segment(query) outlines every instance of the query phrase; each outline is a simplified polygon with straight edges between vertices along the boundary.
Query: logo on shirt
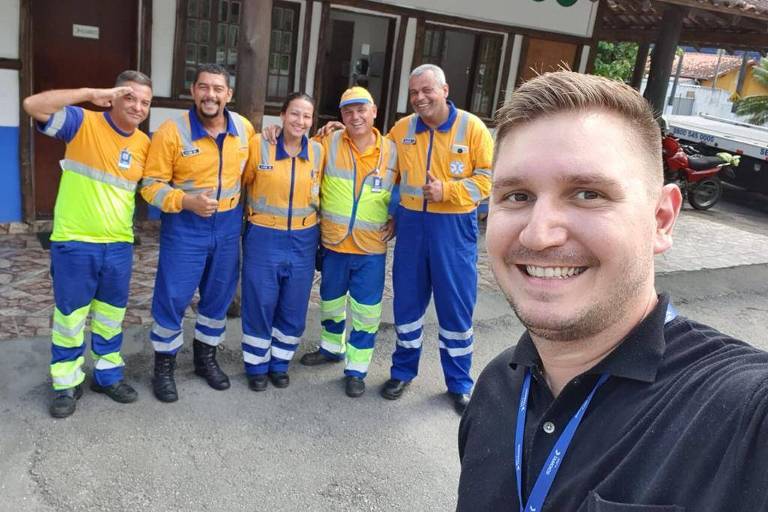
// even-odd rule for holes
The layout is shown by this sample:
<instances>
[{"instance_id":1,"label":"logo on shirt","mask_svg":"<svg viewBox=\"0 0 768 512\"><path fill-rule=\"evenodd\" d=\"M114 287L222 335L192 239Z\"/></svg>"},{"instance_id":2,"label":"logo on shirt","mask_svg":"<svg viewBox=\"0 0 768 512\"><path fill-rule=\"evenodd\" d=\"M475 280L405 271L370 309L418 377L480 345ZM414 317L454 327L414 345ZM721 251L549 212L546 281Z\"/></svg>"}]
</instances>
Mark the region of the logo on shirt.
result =
<instances>
[{"instance_id":1,"label":"logo on shirt","mask_svg":"<svg viewBox=\"0 0 768 512\"><path fill-rule=\"evenodd\" d=\"M450 164L450 173L455 176L463 175L464 171L464 166L463 162L459 161L451 161Z\"/></svg>"},{"instance_id":2,"label":"logo on shirt","mask_svg":"<svg viewBox=\"0 0 768 512\"><path fill-rule=\"evenodd\" d=\"M129 169L131 165L132 157L131 153L127 149L123 149L120 153L118 163L118 167L122 169Z\"/></svg>"},{"instance_id":3,"label":"logo on shirt","mask_svg":"<svg viewBox=\"0 0 768 512\"><path fill-rule=\"evenodd\" d=\"M273 168L273 166L272 165L264 164L259 164L258 167L258 169L263 170L272 170Z\"/></svg>"},{"instance_id":4,"label":"logo on shirt","mask_svg":"<svg viewBox=\"0 0 768 512\"><path fill-rule=\"evenodd\" d=\"M415 145L416 143L416 139L411 137L406 137L402 139L402 143L408 145Z\"/></svg>"},{"instance_id":5,"label":"logo on shirt","mask_svg":"<svg viewBox=\"0 0 768 512\"><path fill-rule=\"evenodd\" d=\"M189 148L183 149L181 153L183 157L188 157L197 155L200 153L200 149L195 147L196 148Z\"/></svg>"}]
</instances>

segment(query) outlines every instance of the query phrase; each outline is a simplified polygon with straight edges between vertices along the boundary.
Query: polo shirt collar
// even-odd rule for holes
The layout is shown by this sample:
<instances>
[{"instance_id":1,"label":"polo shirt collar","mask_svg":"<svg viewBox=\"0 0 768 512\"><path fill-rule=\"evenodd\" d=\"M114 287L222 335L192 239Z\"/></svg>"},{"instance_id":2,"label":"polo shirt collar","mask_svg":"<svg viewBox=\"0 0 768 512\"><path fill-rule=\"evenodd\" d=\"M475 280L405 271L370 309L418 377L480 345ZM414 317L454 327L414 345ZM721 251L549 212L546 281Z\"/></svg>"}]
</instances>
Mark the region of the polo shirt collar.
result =
<instances>
[{"instance_id":1,"label":"polo shirt collar","mask_svg":"<svg viewBox=\"0 0 768 512\"><path fill-rule=\"evenodd\" d=\"M292 156L285 150L283 134L281 133L277 138L276 148L276 152L275 156L276 160L288 159ZM308 139L306 135L303 135L301 141L301 149L297 157L298 157L304 160L309 160L308 147Z\"/></svg>"},{"instance_id":2,"label":"polo shirt collar","mask_svg":"<svg viewBox=\"0 0 768 512\"><path fill-rule=\"evenodd\" d=\"M190 133L193 141L209 136L204 128L197 114L196 108L193 104L189 111L190 129ZM237 137L239 134L235 125L232 119L232 113L225 108L224 113L227 123L225 133Z\"/></svg>"},{"instance_id":3,"label":"polo shirt collar","mask_svg":"<svg viewBox=\"0 0 768 512\"><path fill-rule=\"evenodd\" d=\"M374 151L381 150L382 136L376 127L372 127L372 131L375 136L375 140L374 144L367 149L363 154ZM354 143L345 128L342 136L345 143L357 153L359 153Z\"/></svg>"},{"instance_id":4,"label":"polo shirt collar","mask_svg":"<svg viewBox=\"0 0 768 512\"><path fill-rule=\"evenodd\" d=\"M626 378L650 383L655 381L657 371L663 359L666 343L664 332L666 312L670 300L668 294L661 294L656 306L629 334L619 346L604 359L585 373L596 375L606 373L612 376ZM542 363L537 350L527 330L520 339L513 353L509 364L514 367L518 365L542 368Z\"/></svg>"},{"instance_id":5,"label":"polo shirt collar","mask_svg":"<svg viewBox=\"0 0 768 512\"><path fill-rule=\"evenodd\" d=\"M451 100L446 100L449 108L449 115L447 119L441 125L437 127L437 131L442 132L448 132L451 128L456 119L457 115L457 110L454 104ZM430 129L428 125L423 122L420 116L417 116L416 133L421 133Z\"/></svg>"}]
</instances>

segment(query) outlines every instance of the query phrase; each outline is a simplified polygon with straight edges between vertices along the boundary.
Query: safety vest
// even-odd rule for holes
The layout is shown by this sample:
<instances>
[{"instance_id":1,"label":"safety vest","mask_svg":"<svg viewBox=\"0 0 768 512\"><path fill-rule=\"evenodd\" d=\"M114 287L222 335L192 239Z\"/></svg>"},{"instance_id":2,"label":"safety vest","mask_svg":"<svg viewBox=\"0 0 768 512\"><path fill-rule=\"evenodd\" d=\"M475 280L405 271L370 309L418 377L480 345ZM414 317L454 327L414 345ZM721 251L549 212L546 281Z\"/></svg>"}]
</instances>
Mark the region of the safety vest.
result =
<instances>
[{"instance_id":1,"label":"safety vest","mask_svg":"<svg viewBox=\"0 0 768 512\"><path fill-rule=\"evenodd\" d=\"M479 202L490 194L492 173L493 140L484 123L474 115L450 105L455 117L451 125L447 120L444 125L434 130L418 130L419 117L413 114L397 122L388 135L398 146L398 167L400 175L400 204L407 209L439 213L466 213L474 210ZM427 169L437 179L443 182L443 202L425 202L422 188L427 182Z\"/></svg>"},{"instance_id":2,"label":"safety vest","mask_svg":"<svg viewBox=\"0 0 768 512\"><path fill-rule=\"evenodd\" d=\"M320 176L322 170L323 150L319 142L308 141L308 160L299 157L293 158L276 159L277 145L271 144L260 135L252 140L248 168L244 177L247 188L247 211L248 219L251 223L266 227L284 230L293 229L302 229L314 226L318 224Z\"/></svg>"},{"instance_id":3,"label":"safety vest","mask_svg":"<svg viewBox=\"0 0 768 512\"><path fill-rule=\"evenodd\" d=\"M97 243L122 242L133 242L133 217L135 205L135 191L142 174L149 145L149 138L137 128L129 135L119 134L108 122L104 113L83 110L83 120L76 134L66 146L65 156L60 162L62 174L54 210L54 225L51 241L79 241ZM66 110L62 110L53 116L66 116ZM54 123L64 124L62 119L53 119Z\"/></svg>"},{"instance_id":4,"label":"safety vest","mask_svg":"<svg viewBox=\"0 0 768 512\"><path fill-rule=\"evenodd\" d=\"M321 187L321 236L323 245L332 250L350 236L359 248L367 254L380 254L386 252L386 243L381 240L380 230L388 221L388 208L396 174L397 151L395 145L391 140L381 137L379 164L364 176L360 190L356 190L357 172L361 172L353 161L350 166L343 163L353 158L348 144L342 143L343 131L336 131L331 136ZM350 157L341 156L346 152Z\"/></svg>"},{"instance_id":5,"label":"safety vest","mask_svg":"<svg viewBox=\"0 0 768 512\"><path fill-rule=\"evenodd\" d=\"M212 189L216 192L213 198L219 201L218 211L227 211L236 207L240 200L242 174L248 158L249 139L254 133L250 123L237 113L226 111L236 135L228 133L220 150L215 140L207 135L193 137L191 112L165 122L154 135L141 185L141 195L151 204L166 212L180 212L183 195L188 194L198 194ZM196 126L196 132L202 131L202 127Z\"/></svg>"}]
</instances>

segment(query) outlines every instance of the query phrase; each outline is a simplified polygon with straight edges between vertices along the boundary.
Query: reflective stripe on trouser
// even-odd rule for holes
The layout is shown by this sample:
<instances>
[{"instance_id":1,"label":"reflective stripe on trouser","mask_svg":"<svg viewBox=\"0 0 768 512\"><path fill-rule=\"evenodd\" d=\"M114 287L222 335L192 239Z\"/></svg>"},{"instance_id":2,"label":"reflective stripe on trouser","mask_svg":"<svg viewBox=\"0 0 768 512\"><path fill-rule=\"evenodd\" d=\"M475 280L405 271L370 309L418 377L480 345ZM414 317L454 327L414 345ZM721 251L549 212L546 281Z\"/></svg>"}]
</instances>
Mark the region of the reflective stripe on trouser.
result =
<instances>
[{"instance_id":1,"label":"reflective stripe on trouser","mask_svg":"<svg viewBox=\"0 0 768 512\"><path fill-rule=\"evenodd\" d=\"M243 244L242 295L242 348L246 375L255 375L270 372L286 372L304 332L309 299L314 276L314 264L320 229L316 226L301 230L286 230L266 228L248 223Z\"/></svg>"},{"instance_id":2,"label":"reflective stripe on trouser","mask_svg":"<svg viewBox=\"0 0 768 512\"><path fill-rule=\"evenodd\" d=\"M100 386L108 386L122 380L124 363L120 354L122 339L121 326L127 303L132 261L132 244L121 242L100 244L83 242L51 242L51 267L55 304L53 317L51 375L54 389L67 389L80 384L85 376L82 370L85 349L84 338L84 328L89 311L92 316L91 352L94 362L94 379Z\"/></svg>"},{"instance_id":3,"label":"reflective stripe on trouser","mask_svg":"<svg viewBox=\"0 0 768 512\"><path fill-rule=\"evenodd\" d=\"M185 311L198 289L200 296L194 337L204 343L215 346L224 339L226 324L226 312L234 295L238 279L242 210L240 206L231 210L217 213L210 217L203 218L189 211L162 214L159 257L152 306L154 324L150 333L150 340L155 351L168 354L176 354L183 344L182 323Z\"/></svg>"},{"instance_id":4,"label":"reflective stripe on trouser","mask_svg":"<svg viewBox=\"0 0 768 512\"><path fill-rule=\"evenodd\" d=\"M477 292L477 222L475 212L463 214L443 214L413 211L400 207L398 211L396 244L394 254L393 271L394 313L397 335L397 343L392 358L391 378L408 381L416 377L424 337L423 332L424 315L433 291L438 319L440 356L446 384L449 391L457 393L469 393L474 383L469 374L471 366L473 339L472 318Z\"/></svg>"},{"instance_id":5,"label":"reflective stripe on trouser","mask_svg":"<svg viewBox=\"0 0 768 512\"><path fill-rule=\"evenodd\" d=\"M321 352L333 358L345 358L345 375L365 378L372 356L381 314L381 304L384 282L386 254L371 255L345 254L326 249L323 259L322 276L320 289L321 301ZM352 326L348 342L344 340L346 321L346 312L347 292L349 297Z\"/></svg>"}]
</instances>

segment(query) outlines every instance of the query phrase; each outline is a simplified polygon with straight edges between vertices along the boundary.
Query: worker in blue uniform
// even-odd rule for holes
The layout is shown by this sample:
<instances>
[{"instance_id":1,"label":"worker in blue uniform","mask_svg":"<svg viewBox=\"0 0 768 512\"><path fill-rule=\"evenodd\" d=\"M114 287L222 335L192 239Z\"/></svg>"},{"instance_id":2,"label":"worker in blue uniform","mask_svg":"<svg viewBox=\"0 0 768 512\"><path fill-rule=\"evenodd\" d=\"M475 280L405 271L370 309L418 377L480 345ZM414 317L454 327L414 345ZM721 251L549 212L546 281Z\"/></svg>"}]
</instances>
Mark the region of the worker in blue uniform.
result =
<instances>
[{"instance_id":1,"label":"worker in blue uniform","mask_svg":"<svg viewBox=\"0 0 768 512\"><path fill-rule=\"evenodd\" d=\"M304 93L293 93L287 97L281 109L282 131L274 145L261 135L255 135L250 144L249 162L244 174L247 202L247 225L243 243L242 295L242 346L245 368L250 390L265 391L269 380L277 389L289 386L288 367L304 333L306 316L315 267L315 259L319 238L319 191L323 161L323 149L318 142L308 140L306 133L313 123L315 101Z\"/></svg>"}]
</instances>

